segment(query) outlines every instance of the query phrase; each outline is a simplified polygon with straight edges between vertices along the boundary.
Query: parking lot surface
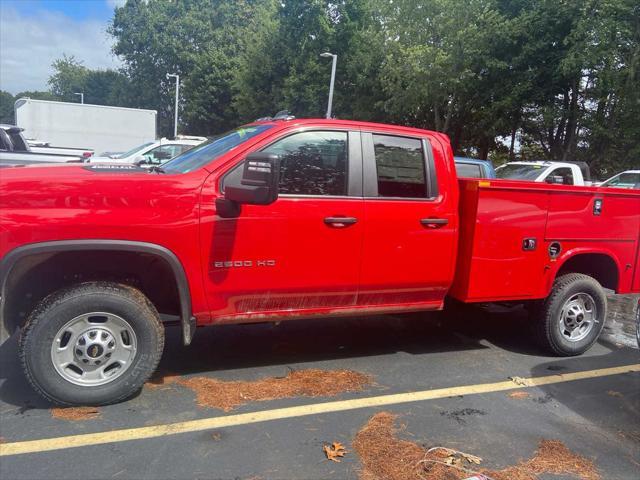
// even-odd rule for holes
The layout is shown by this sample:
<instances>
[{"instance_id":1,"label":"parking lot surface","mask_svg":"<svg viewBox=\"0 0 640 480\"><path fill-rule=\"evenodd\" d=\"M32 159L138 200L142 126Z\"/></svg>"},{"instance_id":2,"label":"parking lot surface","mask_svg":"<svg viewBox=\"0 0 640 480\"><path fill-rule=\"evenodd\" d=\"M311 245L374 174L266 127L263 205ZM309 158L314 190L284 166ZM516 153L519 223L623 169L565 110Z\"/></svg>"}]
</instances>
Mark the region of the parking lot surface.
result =
<instances>
[{"instance_id":1,"label":"parking lot surface","mask_svg":"<svg viewBox=\"0 0 640 480\"><path fill-rule=\"evenodd\" d=\"M381 449L377 442L356 446L356 437L377 413L393 413L397 437L423 449L440 446L481 457L482 463L468 468L506 469L533 457L541 441L559 441L571 452L593 463L601 479L633 479L640 469L640 356L634 339L630 297L614 298L605 333L589 353L577 358L552 358L533 345L525 311L498 307L468 309L453 316L419 314L289 322L278 325L227 326L199 330L191 347L181 347L179 329L169 326L163 360L157 377L136 397L116 405L78 411L57 411L33 393L20 372L15 337L0 349L0 478L5 479L57 478L84 479L138 478L267 479L350 479L365 475L367 449L384 452L383 461L394 466L396 451ZM322 446L339 441L347 451L339 463L328 460ZM230 389L229 397L217 397L217 385ZM581 478L540 473L538 478ZM407 473L417 466L407 465Z\"/></svg>"}]
</instances>

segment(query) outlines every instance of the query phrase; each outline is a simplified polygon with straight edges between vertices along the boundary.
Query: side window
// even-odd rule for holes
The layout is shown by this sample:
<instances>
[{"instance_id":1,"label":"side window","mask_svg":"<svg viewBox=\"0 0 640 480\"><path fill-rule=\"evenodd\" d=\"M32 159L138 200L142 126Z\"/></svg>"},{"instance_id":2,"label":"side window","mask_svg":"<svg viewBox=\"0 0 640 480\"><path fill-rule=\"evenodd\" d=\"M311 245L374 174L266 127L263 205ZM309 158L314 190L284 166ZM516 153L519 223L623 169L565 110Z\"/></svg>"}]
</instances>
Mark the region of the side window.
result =
<instances>
[{"instance_id":1,"label":"side window","mask_svg":"<svg viewBox=\"0 0 640 480\"><path fill-rule=\"evenodd\" d=\"M13 150L12 149L11 142L9 137L7 133L4 130L0 129L0 150L7 151Z\"/></svg>"},{"instance_id":2,"label":"side window","mask_svg":"<svg viewBox=\"0 0 640 480\"><path fill-rule=\"evenodd\" d=\"M421 140L410 138L374 134L373 136L376 166L377 170L378 196L383 197L428 198L425 170L425 159Z\"/></svg>"},{"instance_id":3,"label":"side window","mask_svg":"<svg viewBox=\"0 0 640 480\"><path fill-rule=\"evenodd\" d=\"M163 163L169 160L177 155L180 151L180 145L164 145L155 148L143 155L149 163L158 164Z\"/></svg>"},{"instance_id":4,"label":"side window","mask_svg":"<svg viewBox=\"0 0 640 480\"><path fill-rule=\"evenodd\" d=\"M455 164L457 176L461 178L481 178L483 177L480 165L468 163L456 162Z\"/></svg>"},{"instance_id":5,"label":"side window","mask_svg":"<svg viewBox=\"0 0 640 480\"><path fill-rule=\"evenodd\" d=\"M280 140L268 147L263 151L280 155L281 161L279 193L286 194L347 196L347 155L348 149L346 132L320 131L310 131L294 134Z\"/></svg>"},{"instance_id":6,"label":"side window","mask_svg":"<svg viewBox=\"0 0 640 480\"><path fill-rule=\"evenodd\" d=\"M561 167L563 168L558 168L552 171L547 177L547 181L550 183L555 183L567 185L573 185L574 181L572 169L567 167ZM558 180L556 183L556 176ZM559 180L563 180L560 182Z\"/></svg>"}]
</instances>

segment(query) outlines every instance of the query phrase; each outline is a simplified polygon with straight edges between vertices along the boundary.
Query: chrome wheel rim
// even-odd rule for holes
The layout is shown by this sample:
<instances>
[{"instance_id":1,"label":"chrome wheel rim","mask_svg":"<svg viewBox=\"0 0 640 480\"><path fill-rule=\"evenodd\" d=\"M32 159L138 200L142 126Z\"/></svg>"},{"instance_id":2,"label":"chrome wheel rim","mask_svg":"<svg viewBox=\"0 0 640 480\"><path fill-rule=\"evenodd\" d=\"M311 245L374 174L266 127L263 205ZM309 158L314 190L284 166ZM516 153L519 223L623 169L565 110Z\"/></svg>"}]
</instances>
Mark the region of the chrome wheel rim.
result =
<instances>
[{"instance_id":1,"label":"chrome wheel rim","mask_svg":"<svg viewBox=\"0 0 640 480\"><path fill-rule=\"evenodd\" d=\"M55 369L64 379L74 384L82 386L96 386L105 384L113 381L125 373L131 365L136 355L137 349L137 341L135 333L130 324L122 318L114 314L102 312L91 312L74 318L65 324L55 335L51 347L51 358Z\"/></svg>"},{"instance_id":2,"label":"chrome wheel rim","mask_svg":"<svg viewBox=\"0 0 640 480\"><path fill-rule=\"evenodd\" d=\"M564 338L572 342L577 342L582 340L587 337L599 321L597 314L597 308L594 300L589 294L583 293L579 293L570 297L565 303L561 312L559 326L560 332Z\"/></svg>"}]
</instances>

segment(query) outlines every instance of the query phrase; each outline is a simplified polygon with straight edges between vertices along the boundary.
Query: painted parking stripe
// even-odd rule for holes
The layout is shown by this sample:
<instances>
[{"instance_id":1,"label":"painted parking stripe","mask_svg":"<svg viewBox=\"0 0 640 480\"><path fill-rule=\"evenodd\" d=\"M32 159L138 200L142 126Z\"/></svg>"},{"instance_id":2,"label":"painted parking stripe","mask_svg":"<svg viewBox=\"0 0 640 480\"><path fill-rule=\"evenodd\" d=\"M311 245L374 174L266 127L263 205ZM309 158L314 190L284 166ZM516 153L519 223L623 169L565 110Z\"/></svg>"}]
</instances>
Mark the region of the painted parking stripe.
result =
<instances>
[{"instance_id":1,"label":"painted parking stripe","mask_svg":"<svg viewBox=\"0 0 640 480\"><path fill-rule=\"evenodd\" d=\"M640 372L640 363L622 366L578 372L537 377L514 377L506 381L437 389L321 403L209 418L144 427L117 430L94 433L9 443L0 443L0 457L30 453L34 453L160 437L171 435L284 419L373 407L377 407L444 398L461 395L467 395L488 393L589 379L635 372Z\"/></svg>"}]
</instances>

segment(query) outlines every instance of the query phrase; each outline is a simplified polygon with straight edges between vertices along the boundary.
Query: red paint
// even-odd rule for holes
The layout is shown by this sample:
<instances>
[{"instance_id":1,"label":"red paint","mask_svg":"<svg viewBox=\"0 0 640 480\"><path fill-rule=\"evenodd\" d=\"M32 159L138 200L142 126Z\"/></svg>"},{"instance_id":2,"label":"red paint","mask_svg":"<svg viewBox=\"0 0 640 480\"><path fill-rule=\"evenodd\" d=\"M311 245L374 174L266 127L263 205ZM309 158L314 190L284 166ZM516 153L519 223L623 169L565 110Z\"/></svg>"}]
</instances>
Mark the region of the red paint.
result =
<instances>
[{"instance_id":1,"label":"red paint","mask_svg":"<svg viewBox=\"0 0 640 480\"><path fill-rule=\"evenodd\" d=\"M488 301L545 298L561 265L579 253L599 253L610 256L620 269L618 292L640 291L639 247L640 217L640 192L502 181L461 180L459 189L448 138L442 134L402 127L335 120L274 121L275 126L206 166L187 174L95 173L77 164L0 169L0 256L22 245L54 240L113 239L149 242L164 246L176 254L188 275L193 310L199 324L261 321L271 319L389 312L440 308L447 292L463 301ZM372 131L423 138L432 144L439 196L428 201L332 197L321 198L281 197L270 206L243 205L239 219L223 219L216 215L215 200L221 196L219 179L248 154L287 134L310 127L326 127L333 130ZM328 216L358 217L358 223L342 228L327 226L322 220ZM450 223L433 229L420 224L420 218L443 218ZM551 261L546 250L552 241L561 241L562 254ZM539 246L532 252L522 251L522 239L536 237ZM220 268L219 262L253 262L251 267ZM593 216L593 202L596 197L604 201L602 216Z\"/></svg>"}]
</instances>

